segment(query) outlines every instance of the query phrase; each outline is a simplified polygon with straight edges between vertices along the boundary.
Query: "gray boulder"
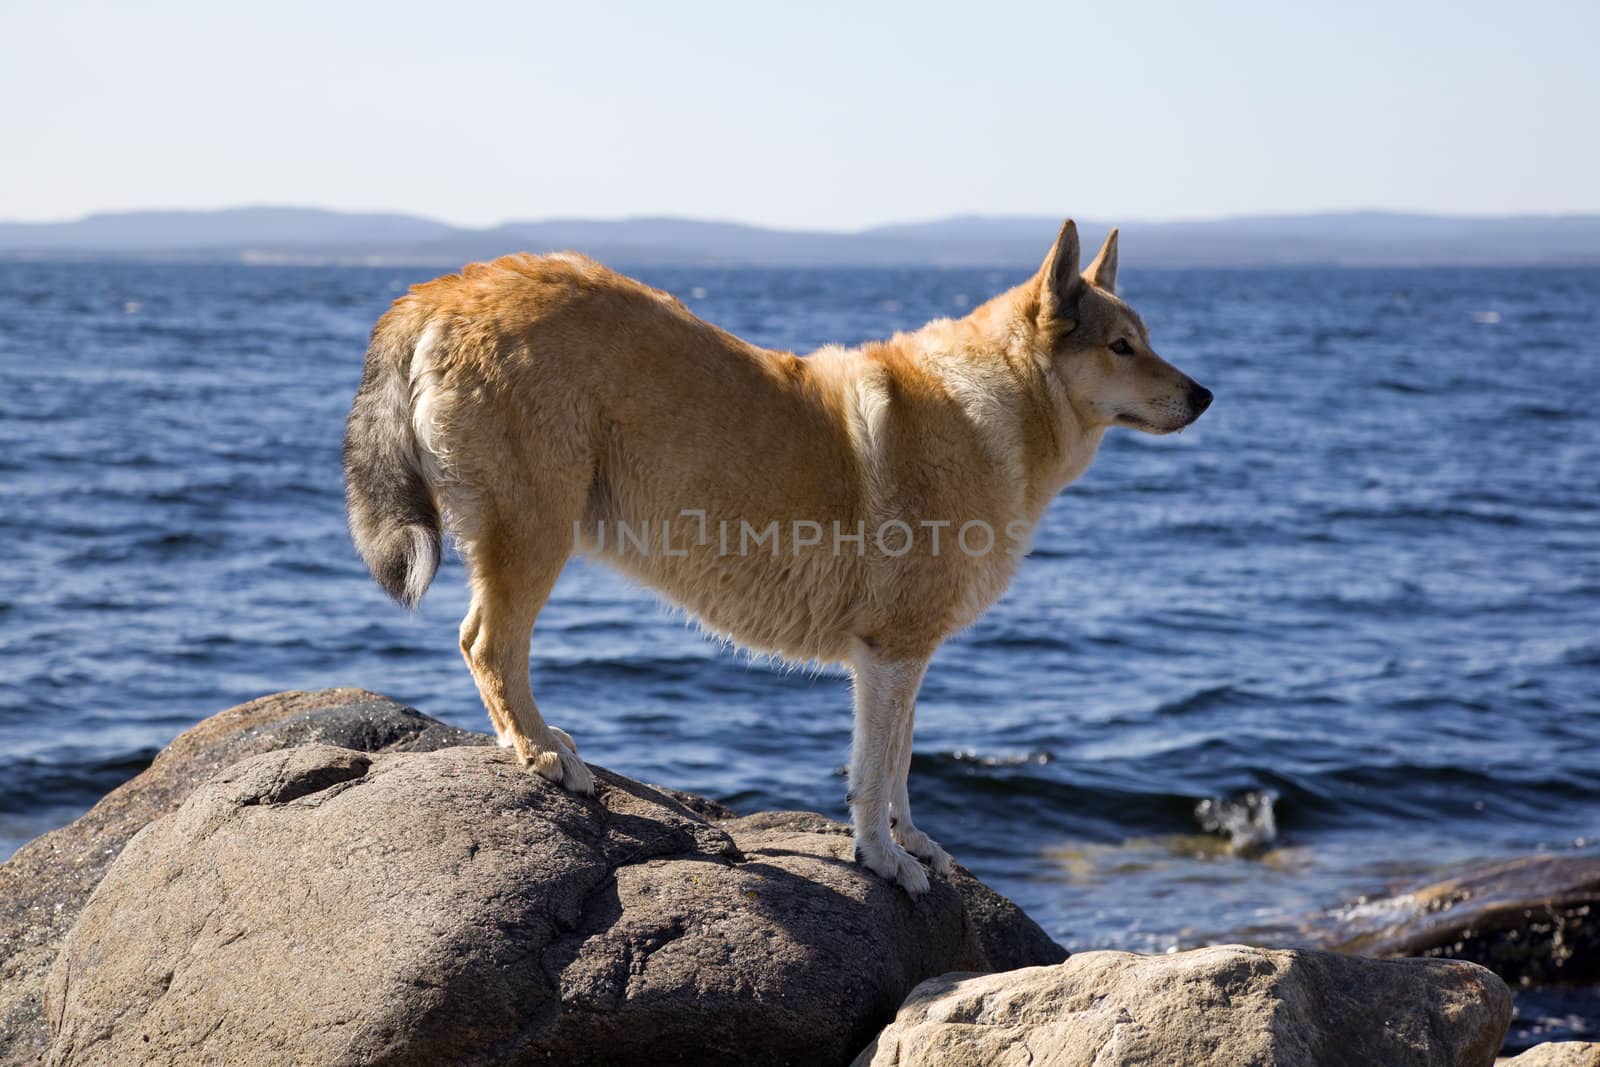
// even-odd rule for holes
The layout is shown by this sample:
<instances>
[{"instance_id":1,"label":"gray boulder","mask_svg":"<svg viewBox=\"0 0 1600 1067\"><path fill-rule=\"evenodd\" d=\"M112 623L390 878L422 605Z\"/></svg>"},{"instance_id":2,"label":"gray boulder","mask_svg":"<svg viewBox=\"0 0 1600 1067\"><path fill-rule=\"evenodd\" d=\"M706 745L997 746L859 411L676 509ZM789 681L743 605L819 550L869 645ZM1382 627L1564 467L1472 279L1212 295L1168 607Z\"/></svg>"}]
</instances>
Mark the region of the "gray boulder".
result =
<instances>
[{"instance_id":1,"label":"gray boulder","mask_svg":"<svg viewBox=\"0 0 1600 1067\"><path fill-rule=\"evenodd\" d=\"M175 739L144 772L106 796L90 811L70 825L40 836L0 865L0 1064L37 1063L49 1043L42 1010L42 989L60 943L92 891L128 840L148 823L176 809L199 783L245 756L315 741L371 752L425 750L451 745L492 743L492 738L451 727L387 698L360 689L332 689L313 692L286 692L258 699L211 716Z\"/></svg>"},{"instance_id":2,"label":"gray boulder","mask_svg":"<svg viewBox=\"0 0 1600 1067\"><path fill-rule=\"evenodd\" d=\"M856 1067L985 1067L1003 1065L1042 1067L1118 1067L1124 1065L1207 1067L1490 1067L1511 1018L1511 995L1504 983L1487 970L1468 963L1428 960L1376 961L1323 952L1219 946L1161 956L1111 952L1080 953L1063 964L988 975L947 974L917 986L889 1027L855 1061Z\"/></svg>"},{"instance_id":3,"label":"gray boulder","mask_svg":"<svg viewBox=\"0 0 1600 1067\"><path fill-rule=\"evenodd\" d=\"M366 750L304 742L235 762L198 786L176 811L132 836L81 908L50 972L45 1008L51 1063L211 1062L356 1064L569 1062L582 1063L841 1063L868 1041L917 982L950 969L993 970L1057 961L1066 954L1012 905L960 870L917 902L852 862L848 828L811 813L770 813L739 819L708 802L598 771L598 796L578 798L521 769L499 748L474 745L403 751L440 726L419 715L425 726L401 741L376 724Z\"/></svg>"}]
</instances>

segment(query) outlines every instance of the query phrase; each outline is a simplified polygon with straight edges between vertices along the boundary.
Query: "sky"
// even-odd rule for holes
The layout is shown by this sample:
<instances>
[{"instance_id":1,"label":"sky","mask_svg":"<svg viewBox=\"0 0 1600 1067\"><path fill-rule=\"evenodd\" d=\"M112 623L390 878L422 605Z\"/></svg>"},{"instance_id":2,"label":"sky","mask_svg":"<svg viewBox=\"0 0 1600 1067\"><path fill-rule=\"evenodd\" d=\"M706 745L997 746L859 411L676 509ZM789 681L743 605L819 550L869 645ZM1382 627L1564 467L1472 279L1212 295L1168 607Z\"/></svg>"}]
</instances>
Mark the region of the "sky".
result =
<instances>
[{"instance_id":1,"label":"sky","mask_svg":"<svg viewBox=\"0 0 1600 1067\"><path fill-rule=\"evenodd\" d=\"M527 218L679 215L820 230L966 214L1067 215L1117 221L1376 208L1470 214L1600 212L1600 3L1584 2L1129 2L808 3L440 2L97 3L80 0L0 0L0 219L57 220L105 210L281 204L408 212L474 226Z\"/></svg>"}]
</instances>

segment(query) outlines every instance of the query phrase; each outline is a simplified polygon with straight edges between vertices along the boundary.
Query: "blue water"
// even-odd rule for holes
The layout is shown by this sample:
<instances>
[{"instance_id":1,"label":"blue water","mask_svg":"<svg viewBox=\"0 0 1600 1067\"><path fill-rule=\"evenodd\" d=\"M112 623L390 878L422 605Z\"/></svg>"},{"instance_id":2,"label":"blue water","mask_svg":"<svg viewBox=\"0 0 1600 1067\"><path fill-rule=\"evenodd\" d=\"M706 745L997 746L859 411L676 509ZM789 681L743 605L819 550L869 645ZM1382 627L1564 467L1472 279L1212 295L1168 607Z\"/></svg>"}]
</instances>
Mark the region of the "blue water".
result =
<instances>
[{"instance_id":1,"label":"blue water","mask_svg":"<svg viewBox=\"0 0 1600 1067\"><path fill-rule=\"evenodd\" d=\"M1183 436L1156 439L1114 430L1091 471L1054 505L1010 595L937 657L921 699L912 790L922 826L1069 946L1156 949L1224 937L1290 937L1300 915L1457 862L1544 850L1596 849L1600 823L1600 271L1129 272L1124 291L1149 322L1158 349L1218 394L1212 410ZM344 531L338 446L371 323L393 297L433 269L72 264L0 264L0 808L0 853L80 812L198 718L267 691L337 685L370 686L459 725L487 727L454 642L465 600L459 564L449 563L416 617L391 605L363 572ZM535 635L535 686L548 716L578 735L588 758L633 776L709 794L742 809L806 806L842 816L850 702L843 678L751 664L708 643L651 597L592 564L570 566ZM990 271L697 271L645 272L708 319L763 344L798 349L871 338L964 309L1018 277ZM1196 804L1252 791L1270 796L1277 835L1244 855L1201 831Z\"/></svg>"}]
</instances>

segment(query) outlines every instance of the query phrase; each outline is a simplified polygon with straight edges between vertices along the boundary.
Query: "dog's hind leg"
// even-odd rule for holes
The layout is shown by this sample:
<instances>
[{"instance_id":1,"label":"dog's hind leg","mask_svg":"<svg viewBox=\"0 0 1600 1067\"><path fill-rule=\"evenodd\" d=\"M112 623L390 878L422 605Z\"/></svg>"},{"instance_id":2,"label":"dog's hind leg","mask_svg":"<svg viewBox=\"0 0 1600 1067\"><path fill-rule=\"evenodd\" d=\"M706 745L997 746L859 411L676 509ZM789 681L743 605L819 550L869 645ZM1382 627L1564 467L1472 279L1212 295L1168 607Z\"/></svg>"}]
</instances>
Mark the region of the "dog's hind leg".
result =
<instances>
[{"instance_id":1,"label":"dog's hind leg","mask_svg":"<svg viewBox=\"0 0 1600 1067\"><path fill-rule=\"evenodd\" d=\"M476 639L481 622L478 604L474 599L460 627L460 647L470 667L471 663L471 649ZM514 748L511 720L498 705L485 702L495 732L498 745L503 748ZM576 743L566 731L547 723L547 729L573 753L578 751Z\"/></svg>"},{"instance_id":2,"label":"dog's hind leg","mask_svg":"<svg viewBox=\"0 0 1600 1067\"><path fill-rule=\"evenodd\" d=\"M896 744L889 802L892 834L895 840L913 855L926 862L936 873L950 874L952 860L945 850L915 826L912 818L908 792L908 782L913 746L914 720L914 706L902 719Z\"/></svg>"},{"instance_id":3,"label":"dog's hind leg","mask_svg":"<svg viewBox=\"0 0 1600 1067\"><path fill-rule=\"evenodd\" d=\"M473 601L462 629L462 649L497 732L503 728L520 760L544 777L578 793L593 793L594 777L577 754L569 736L546 725L532 696L529 674L530 642L534 621L554 585L571 546L561 530L514 531L502 526L492 530L471 551Z\"/></svg>"},{"instance_id":4,"label":"dog's hind leg","mask_svg":"<svg viewBox=\"0 0 1600 1067\"><path fill-rule=\"evenodd\" d=\"M868 868L916 895L927 891L929 884L926 872L914 856L893 839L889 813L902 749L909 760L909 733L917 693L927 666L927 659L887 659L862 643L852 661L855 702L854 735L849 773L849 795L857 855Z\"/></svg>"},{"instance_id":5,"label":"dog's hind leg","mask_svg":"<svg viewBox=\"0 0 1600 1067\"><path fill-rule=\"evenodd\" d=\"M481 611L475 597L461 624L459 634L459 646L470 668L472 664L472 649L477 639L481 624ZM510 721L500 706L485 699L484 703L494 729L499 746L503 748L513 747Z\"/></svg>"}]
</instances>

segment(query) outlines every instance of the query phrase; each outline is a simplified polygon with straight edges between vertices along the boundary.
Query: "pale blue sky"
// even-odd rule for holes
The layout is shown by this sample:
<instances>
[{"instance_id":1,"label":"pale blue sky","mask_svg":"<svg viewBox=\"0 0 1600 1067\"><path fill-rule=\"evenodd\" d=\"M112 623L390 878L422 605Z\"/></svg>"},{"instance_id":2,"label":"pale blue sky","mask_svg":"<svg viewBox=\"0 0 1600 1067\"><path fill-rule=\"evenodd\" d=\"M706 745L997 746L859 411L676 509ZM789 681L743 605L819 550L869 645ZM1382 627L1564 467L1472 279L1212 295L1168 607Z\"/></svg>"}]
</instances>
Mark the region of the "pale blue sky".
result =
<instances>
[{"instance_id":1,"label":"pale blue sky","mask_svg":"<svg viewBox=\"0 0 1600 1067\"><path fill-rule=\"evenodd\" d=\"M90 3L79 0L0 0L0 218L63 218L94 210L274 203L407 211L473 225L513 218L671 214L822 228L970 213L1064 215L1120 220L1373 207L1447 212L1600 211L1600 4L1585 2L1193 3L755 4L231 2Z\"/></svg>"}]
</instances>

